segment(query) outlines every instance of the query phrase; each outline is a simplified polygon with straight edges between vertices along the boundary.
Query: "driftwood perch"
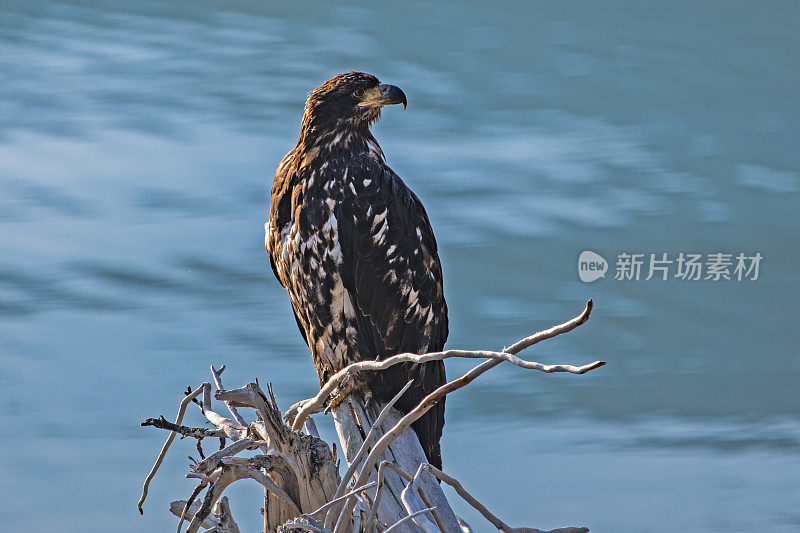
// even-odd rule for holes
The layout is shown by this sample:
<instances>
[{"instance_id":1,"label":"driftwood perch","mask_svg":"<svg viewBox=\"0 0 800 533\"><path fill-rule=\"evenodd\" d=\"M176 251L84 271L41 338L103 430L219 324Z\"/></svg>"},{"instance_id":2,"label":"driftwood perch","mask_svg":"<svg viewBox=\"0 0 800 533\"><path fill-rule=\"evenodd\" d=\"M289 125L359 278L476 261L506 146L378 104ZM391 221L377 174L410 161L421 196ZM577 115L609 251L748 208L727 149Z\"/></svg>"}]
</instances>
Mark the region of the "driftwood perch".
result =
<instances>
[{"instance_id":1,"label":"driftwood perch","mask_svg":"<svg viewBox=\"0 0 800 533\"><path fill-rule=\"evenodd\" d=\"M224 368L211 370L216 387L213 398L224 403L233 418L226 417L213 410L210 382L186 393L174 422L152 417L141 424L170 431L144 486L138 508L141 513L149 485L176 436L195 438L200 459L191 465L187 477L199 480L187 500L173 501L170 508L179 518L178 533L188 521L187 532L205 531L231 533L239 531L223 491L231 484L242 479L253 479L264 489L263 531L283 533L305 531L332 533L357 532L460 532L472 530L456 516L441 489L439 481L453 486L458 494L501 532L534 533L541 529L509 527L466 491L457 480L425 462L425 456L410 425L445 396L465 386L485 372L505 361L524 369L582 374L606 364L600 360L584 366L542 364L518 358L517 353L539 342L567 332L587 321L593 307L591 299L582 313L572 320L527 337L500 352L452 350L425 354L401 354L382 361L364 361L353 364L334 375L314 397L293 405L282 418L270 386L265 394L256 381L236 390L223 389L221 377ZM356 372L379 371L402 362L423 362L453 357L484 359L467 373L439 387L405 415L392 408L410 383L386 405L365 404L360 398L342 396L343 383ZM341 478L334 450L318 437L311 414L324 410L334 398L333 417L348 467ZM184 426L182 422L188 404L195 403L214 429ZM206 457L202 445L208 439L219 442L218 450ZM248 424L238 410L245 408L255 411L255 419ZM550 532L577 532L589 529L569 527Z\"/></svg>"}]
</instances>

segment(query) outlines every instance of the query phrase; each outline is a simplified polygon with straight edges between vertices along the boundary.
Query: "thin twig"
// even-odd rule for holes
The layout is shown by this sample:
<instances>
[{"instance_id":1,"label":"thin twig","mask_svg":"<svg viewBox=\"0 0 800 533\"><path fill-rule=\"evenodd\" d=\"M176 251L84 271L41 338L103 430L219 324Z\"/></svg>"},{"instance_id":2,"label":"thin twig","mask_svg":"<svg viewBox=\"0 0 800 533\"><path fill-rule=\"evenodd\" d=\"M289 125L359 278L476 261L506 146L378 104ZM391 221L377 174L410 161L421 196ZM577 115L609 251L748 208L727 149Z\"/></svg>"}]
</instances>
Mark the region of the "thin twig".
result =
<instances>
[{"instance_id":1,"label":"thin twig","mask_svg":"<svg viewBox=\"0 0 800 533\"><path fill-rule=\"evenodd\" d=\"M211 365L211 370L215 384L216 388L219 390L224 390L222 383L221 376L227 366L223 364L219 370L215 369L213 365ZM228 402L225 402L235 421L239 424L243 426L247 426L248 425L242 416L238 413L237 409Z\"/></svg>"},{"instance_id":2,"label":"thin twig","mask_svg":"<svg viewBox=\"0 0 800 533\"><path fill-rule=\"evenodd\" d=\"M308 516L313 516L329 508L335 504L349 497L360 493L367 489L371 488L378 483L375 481L353 490L341 496L335 498L325 504L318 509L310 513L307 513Z\"/></svg>"},{"instance_id":3,"label":"thin twig","mask_svg":"<svg viewBox=\"0 0 800 533\"><path fill-rule=\"evenodd\" d=\"M170 446L176 435L176 431L171 431L164 444L158 456L154 465L151 469L144 482L141 496L137 505L140 514L143 514L143 505L149 490L149 485L161 464ZM186 408L190 402L202 392L207 383L203 383L200 387L188 394L180 403L178 414L176 418L175 425L180 425L182 421Z\"/></svg>"},{"instance_id":4,"label":"thin twig","mask_svg":"<svg viewBox=\"0 0 800 533\"><path fill-rule=\"evenodd\" d=\"M407 516L401 519L390 527L386 529L384 533L389 533L397 528L404 523L412 519L417 516L430 512L434 511L437 507L432 507L423 509L410 514Z\"/></svg>"},{"instance_id":5,"label":"thin twig","mask_svg":"<svg viewBox=\"0 0 800 533\"><path fill-rule=\"evenodd\" d=\"M482 504L464 489L459 481L446 474L437 468L429 465L429 471L437 478L446 483L454 488L458 495L462 497L466 502L474 508L499 530L505 533L583 533L588 532L587 528L580 528L572 527L555 529L544 532L538 529L528 528L523 527L519 528L513 528L509 526L493 514Z\"/></svg>"},{"instance_id":6,"label":"thin twig","mask_svg":"<svg viewBox=\"0 0 800 533\"><path fill-rule=\"evenodd\" d=\"M225 437L224 431L218 429L198 428L180 425L177 425L165 419L163 415L158 418L148 418L140 424L142 427L151 426L160 429L164 429L179 433L183 436L188 436L200 439L208 437Z\"/></svg>"},{"instance_id":7,"label":"thin twig","mask_svg":"<svg viewBox=\"0 0 800 533\"><path fill-rule=\"evenodd\" d=\"M186 501L182 512L179 516L179 521L177 527L177 532L180 533L183 523L188 516L190 519L200 510L201 503L195 501L200 492L208 485L209 481L208 479L201 479L201 480L192 492ZM192 510L196 502L197 506L197 509Z\"/></svg>"}]
</instances>

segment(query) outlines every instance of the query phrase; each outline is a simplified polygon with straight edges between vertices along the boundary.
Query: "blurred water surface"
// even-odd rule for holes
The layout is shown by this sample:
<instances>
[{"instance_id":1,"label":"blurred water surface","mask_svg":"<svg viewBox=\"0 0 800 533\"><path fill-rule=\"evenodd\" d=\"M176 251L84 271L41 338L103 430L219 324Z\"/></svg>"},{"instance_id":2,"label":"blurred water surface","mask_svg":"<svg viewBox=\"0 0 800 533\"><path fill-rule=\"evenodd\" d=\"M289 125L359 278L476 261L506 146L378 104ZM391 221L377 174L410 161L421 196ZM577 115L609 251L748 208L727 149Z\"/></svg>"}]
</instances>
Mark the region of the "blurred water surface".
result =
<instances>
[{"instance_id":1,"label":"blurred water surface","mask_svg":"<svg viewBox=\"0 0 800 533\"><path fill-rule=\"evenodd\" d=\"M597 308L588 325L527 355L543 362L609 361L609 366L586 376L543 375L502 366L448 400L444 466L510 524L539 526L588 525L596 532L797 530L800 526L800 356L797 330L800 258L797 227L800 190L797 3L716 2L690 4L409 2L403 4L215 2L0 2L0 409L3 522L10 531L130 531L172 528L166 502L188 496L184 456L195 453L193 443L179 442L155 481L142 518L134 509L141 483L165 435L137 426L147 416L173 416L183 389L209 379L208 364L228 363L227 385L272 381L283 407L314 393L317 378L290 314L287 298L270 272L262 247L267 195L276 163L295 143L306 93L338 71L367 70L405 90L409 109L388 109L375 130L391 165L424 200L440 243L451 313L450 347L496 348L575 315L590 296ZM764 257L758 281L616 281L611 275L590 285L577 280L576 257L587 248L613 261L619 252L760 252ZM248 532L259 528L257 489L233 488L235 517ZM454 497L459 512L480 532L490 528ZM469 363L448 360L450 376L466 369Z\"/></svg>"}]
</instances>

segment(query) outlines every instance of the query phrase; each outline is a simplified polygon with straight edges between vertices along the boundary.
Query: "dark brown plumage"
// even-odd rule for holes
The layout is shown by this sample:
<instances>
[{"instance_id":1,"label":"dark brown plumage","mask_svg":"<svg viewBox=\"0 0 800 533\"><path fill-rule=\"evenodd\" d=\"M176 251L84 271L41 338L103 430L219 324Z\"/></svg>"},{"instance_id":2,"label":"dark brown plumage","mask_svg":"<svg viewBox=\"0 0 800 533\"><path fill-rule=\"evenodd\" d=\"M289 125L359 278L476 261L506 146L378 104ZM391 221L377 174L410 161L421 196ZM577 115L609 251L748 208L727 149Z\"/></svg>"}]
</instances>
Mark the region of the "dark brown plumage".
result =
<instances>
[{"instance_id":1,"label":"dark brown plumage","mask_svg":"<svg viewBox=\"0 0 800 533\"><path fill-rule=\"evenodd\" d=\"M380 115L382 105L407 102L401 89L381 83L371 74L351 72L333 77L308 96L297 146L279 163L273 185L266 245L275 275L288 292L299 329L312 353L321 384L346 365L364 359L381 359L403 352L422 353L442 350L448 333L447 309L443 293L442 273L436 243L429 221L420 200L385 163L383 153L368 128ZM397 365L388 371L362 373L353 392L386 403L413 377L415 382L396 406L406 413L425 396L445 382L444 364L440 361L417 365ZM444 422L444 399L413 425L429 462L441 468L440 439Z\"/></svg>"}]
</instances>

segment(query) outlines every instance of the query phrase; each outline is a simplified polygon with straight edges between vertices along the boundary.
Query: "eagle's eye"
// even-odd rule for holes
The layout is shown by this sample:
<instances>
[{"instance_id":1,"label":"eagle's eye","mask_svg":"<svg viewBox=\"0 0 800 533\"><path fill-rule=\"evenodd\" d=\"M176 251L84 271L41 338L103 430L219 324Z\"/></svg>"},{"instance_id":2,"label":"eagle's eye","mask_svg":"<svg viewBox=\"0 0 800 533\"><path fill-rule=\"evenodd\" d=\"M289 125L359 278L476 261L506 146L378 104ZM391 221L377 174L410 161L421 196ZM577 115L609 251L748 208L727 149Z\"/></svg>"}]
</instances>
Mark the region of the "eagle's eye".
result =
<instances>
[{"instance_id":1,"label":"eagle's eye","mask_svg":"<svg viewBox=\"0 0 800 533\"><path fill-rule=\"evenodd\" d=\"M356 89L358 90L354 91L353 96L359 99L363 97L365 92L363 89Z\"/></svg>"}]
</instances>

